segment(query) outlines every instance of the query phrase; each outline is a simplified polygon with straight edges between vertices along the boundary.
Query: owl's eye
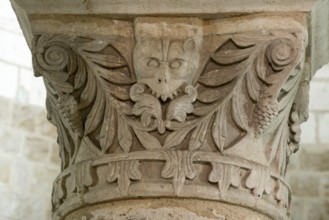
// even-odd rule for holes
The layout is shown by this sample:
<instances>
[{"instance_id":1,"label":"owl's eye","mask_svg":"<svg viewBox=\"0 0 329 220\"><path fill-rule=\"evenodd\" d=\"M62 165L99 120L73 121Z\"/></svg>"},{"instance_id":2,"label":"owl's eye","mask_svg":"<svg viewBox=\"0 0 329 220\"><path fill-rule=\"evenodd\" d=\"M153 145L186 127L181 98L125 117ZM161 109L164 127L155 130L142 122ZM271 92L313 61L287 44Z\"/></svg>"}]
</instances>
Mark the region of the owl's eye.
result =
<instances>
[{"instance_id":1,"label":"owl's eye","mask_svg":"<svg viewBox=\"0 0 329 220\"><path fill-rule=\"evenodd\" d=\"M159 60L155 58L151 58L148 62L147 65L150 67L154 68L158 68L160 65L160 61Z\"/></svg>"},{"instance_id":2,"label":"owl's eye","mask_svg":"<svg viewBox=\"0 0 329 220\"><path fill-rule=\"evenodd\" d=\"M177 59L170 61L169 66L171 69L176 69L180 68L180 67L182 64L182 60L178 59Z\"/></svg>"}]
</instances>

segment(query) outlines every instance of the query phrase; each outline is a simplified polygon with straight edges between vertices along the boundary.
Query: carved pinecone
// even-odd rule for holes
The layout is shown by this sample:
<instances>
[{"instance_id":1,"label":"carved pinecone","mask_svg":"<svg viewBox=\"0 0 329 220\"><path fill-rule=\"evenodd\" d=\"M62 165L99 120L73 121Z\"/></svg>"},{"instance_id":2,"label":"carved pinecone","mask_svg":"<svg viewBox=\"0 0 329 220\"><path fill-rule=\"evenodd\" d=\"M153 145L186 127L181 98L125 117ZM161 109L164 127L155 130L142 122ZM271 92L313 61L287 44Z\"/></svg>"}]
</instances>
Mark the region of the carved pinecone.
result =
<instances>
[{"instance_id":1,"label":"carved pinecone","mask_svg":"<svg viewBox=\"0 0 329 220\"><path fill-rule=\"evenodd\" d=\"M263 134L271 122L277 117L278 113L278 103L276 100L272 100L272 99L267 98L260 101L256 106L255 111L254 109L255 126L255 130L256 136L259 136Z\"/></svg>"},{"instance_id":2,"label":"carved pinecone","mask_svg":"<svg viewBox=\"0 0 329 220\"><path fill-rule=\"evenodd\" d=\"M58 102L58 108L60 113L70 126L73 131L77 133L81 136L83 135L83 128L80 114L78 110L78 104L74 97L70 95L63 95L57 100Z\"/></svg>"}]
</instances>

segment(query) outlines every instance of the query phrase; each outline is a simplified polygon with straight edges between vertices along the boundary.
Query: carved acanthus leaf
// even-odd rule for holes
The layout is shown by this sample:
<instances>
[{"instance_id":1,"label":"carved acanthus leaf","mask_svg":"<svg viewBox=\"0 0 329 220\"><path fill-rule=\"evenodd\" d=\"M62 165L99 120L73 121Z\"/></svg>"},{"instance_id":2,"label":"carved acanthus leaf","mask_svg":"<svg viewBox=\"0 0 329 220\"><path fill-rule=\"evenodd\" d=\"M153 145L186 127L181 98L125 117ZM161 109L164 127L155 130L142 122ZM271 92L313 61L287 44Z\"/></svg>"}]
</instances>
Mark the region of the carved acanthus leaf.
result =
<instances>
[{"instance_id":1,"label":"carved acanthus leaf","mask_svg":"<svg viewBox=\"0 0 329 220\"><path fill-rule=\"evenodd\" d=\"M173 180L173 187L176 195L179 195L185 182L186 178L190 179L194 179L196 176L196 171L193 165L193 161L194 153L193 151L182 151L178 150L176 151L170 150L168 151L164 151L166 159L166 163L161 172L161 176L165 178L172 178Z\"/></svg>"},{"instance_id":2,"label":"carved acanthus leaf","mask_svg":"<svg viewBox=\"0 0 329 220\"><path fill-rule=\"evenodd\" d=\"M216 145L220 152L223 152L227 136L227 129L226 122L225 118L227 113L227 104L223 104L219 110L214 114L216 114L212 128L212 136Z\"/></svg>"},{"instance_id":3,"label":"carved acanthus leaf","mask_svg":"<svg viewBox=\"0 0 329 220\"><path fill-rule=\"evenodd\" d=\"M54 182L54 184L52 194L52 198L53 210L57 208L61 205L63 201L66 197L67 194L65 184L65 179L63 178L61 178Z\"/></svg>"},{"instance_id":4,"label":"carved acanthus leaf","mask_svg":"<svg viewBox=\"0 0 329 220\"><path fill-rule=\"evenodd\" d=\"M100 144L102 152L104 153L108 151L114 143L116 136L116 130L114 125L116 124L117 116L118 118L116 111L114 107L110 107L105 113L104 120L104 126L102 126L100 133Z\"/></svg>"},{"instance_id":5,"label":"carved acanthus leaf","mask_svg":"<svg viewBox=\"0 0 329 220\"><path fill-rule=\"evenodd\" d=\"M288 193L287 187L285 187L279 180L276 185L276 192L275 196L278 201L279 206L283 207L287 207L288 206L287 201L290 202L289 191Z\"/></svg>"},{"instance_id":6,"label":"carved acanthus leaf","mask_svg":"<svg viewBox=\"0 0 329 220\"><path fill-rule=\"evenodd\" d=\"M118 182L118 186L122 195L127 195L131 182L131 180L141 180L142 176L140 172L139 167L140 162L138 160L134 160L132 161L123 161L111 163L109 165L109 169L107 177L107 181L110 183L117 181Z\"/></svg>"},{"instance_id":7,"label":"carved acanthus leaf","mask_svg":"<svg viewBox=\"0 0 329 220\"><path fill-rule=\"evenodd\" d=\"M189 142L189 150L194 151L198 150L202 146L205 141L206 135L208 131L208 126L211 118L210 117L203 119L203 120L195 129L192 133Z\"/></svg>"},{"instance_id":8,"label":"carved acanthus leaf","mask_svg":"<svg viewBox=\"0 0 329 220\"><path fill-rule=\"evenodd\" d=\"M165 128L162 126L160 126L162 121L162 112L161 105L158 99L153 96L149 94L143 94L145 90L145 86L146 85L137 83L137 84L133 85L130 90L130 96L131 98L135 103L134 107L133 105L132 113L137 116L141 116L141 123L144 127L148 128L153 129L157 127L160 134L165 132Z\"/></svg>"},{"instance_id":9,"label":"carved acanthus leaf","mask_svg":"<svg viewBox=\"0 0 329 220\"><path fill-rule=\"evenodd\" d=\"M183 91L187 94L173 100L169 105L167 111L166 116L166 120L175 120L179 122L183 122L186 120L187 114L193 113L194 108L192 103L196 101L197 93L196 89L192 86L191 85L187 85Z\"/></svg>"},{"instance_id":10,"label":"carved acanthus leaf","mask_svg":"<svg viewBox=\"0 0 329 220\"><path fill-rule=\"evenodd\" d=\"M256 167L258 168L253 168L250 172L246 180L246 182L245 184L248 189L251 189L254 195L260 198L263 196L264 192L268 191L272 191L268 189L266 191L266 187L270 184L267 183L270 181L270 175L269 170L262 168L260 168Z\"/></svg>"},{"instance_id":11,"label":"carved acanthus leaf","mask_svg":"<svg viewBox=\"0 0 329 220\"><path fill-rule=\"evenodd\" d=\"M161 144L157 138L147 132L134 129L134 131L138 139L144 148L148 150L159 149L161 149Z\"/></svg>"},{"instance_id":12,"label":"carved acanthus leaf","mask_svg":"<svg viewBox=\"0 0 329 220\"><path fill-rule=\"evenodd\" d=\"M212 135L215 145L222 152L243 138L247 132L259 138L264 138L264 154L269 161L275 163L279 170L285 171L285 158L284 151L287 147L287 135L282 125L287 122L288 111L296 94L301 75L300 73L304 47L304 34L285 34L273 32L269 34L251 36L245 35L235 35L229 38L213 52L198 81L198 95L194 113L197 117L204 117L208 115L213 115L212 128ZM226 129L234 130L241 135L233 135L234 131L227 134ZM266 134L275 131L275 135L268 139ZM254 114L250 115L253 110Z\"/></svg>"},{"instance_id":13,"label":"carved acanthus leaf","mask_svg":"<svg viewBox=\"0 0 329 220\"><path fill-rule=\"evenodd\" d=\"M73 140L78 140L80 133L77 135L72 134L70 129L72 129L72 125L69 120L70 117L68 112L62 111L58 108L59 104L57 99L52 95L50 87L47 88L48 91L46 103L46 106L48 110L48 119L57 126L57 130L60 135L59 135L57 140L60 146L61 146L59 152L60 156L62 160L62 170L71 164L73 164L78 150L78 146L79 142ZM45 83L49 82L45 78Z\"/></svg>"},{"instance_id":14,"label":"carved acanthus leaf","mask_svg":"<svg viewBox=\"0 0 329 220\"><path fill-rule=\"evenodd\" d=\"M230 186L239 187L241 183L241 179L239 171L240 171L240 168L235 166L225 164L217 163L211 163L212 165L212 170L210 174L209 175L208 180L213 183L217 183L221 197L225 197L225 195L229 189Z\"/></svg>"},{"instance_id":15,"label":"carved acanthus leaf","mask_svg":"<svg viewBox=\"0 0 329 220\"><path fill-rule=\"evenodd\" d=\"M169 134L166 139L163 146L164 149L174 148L175 147L182 143L182 142L186 137L187 135L190 131L190 129L185 129L181 130L175 131Z\"/></svg>"},{"instance_id":16,"label":"carved acanthus leaf","mask_svg":"<svg viewBox=\"0 0 329 220\"><path fill-rule=\"evenodd\" d=\"M123 116L118 116L118 130L117 135L119 144L124 152L129 152L132 145L133 138L132 136L131 129L128 125Z\"/></svg>"},{"instance_id":17,"label":"carved acanthus leaf","mask_svg":"<svg viewBox=\"0 0 329 220\"><path fill-rule=\"evenodd\" d=\"M134 77L131 73L127 63L120 53L109 42L74 36L56 34L54 35L43 35L36 37L33 61L36 75L42 75L45 79L46 85L48 92L48 106L50 119L55 123L58 128L60 136L60 144L65 152L62 154L63 168L73 163L80 146L82 139L87 139L92 142L93 151L98 151L104 154L109 151L112 147L118 147L114 144L116 138L123 151L129 151L132 141L132 135L126 118L131 112L131 108L129 101L129 90L127 86L132 85L135 81ZM59 111L55 111L56 107ZM121 118L119 122L117 118Z\"/></svg>"},{"instance_id":18,"label":"carved acanthus leaf","mask_svg":"<svg viewBox=\"0 0 329 220\"><path fill-rule=\"evenodd\" d=\"M72 172L73 178L73 180L71 184L68 188L70 188L72 192L76 192L81 195L82 195L86 192L87 192L89 187L94 185L96 181L94 173L94 169L92 166L92 162L93 161L89 160L87 161L80 162L75 165L75 168L73 174Z\"/></svg>"}]
</instances>

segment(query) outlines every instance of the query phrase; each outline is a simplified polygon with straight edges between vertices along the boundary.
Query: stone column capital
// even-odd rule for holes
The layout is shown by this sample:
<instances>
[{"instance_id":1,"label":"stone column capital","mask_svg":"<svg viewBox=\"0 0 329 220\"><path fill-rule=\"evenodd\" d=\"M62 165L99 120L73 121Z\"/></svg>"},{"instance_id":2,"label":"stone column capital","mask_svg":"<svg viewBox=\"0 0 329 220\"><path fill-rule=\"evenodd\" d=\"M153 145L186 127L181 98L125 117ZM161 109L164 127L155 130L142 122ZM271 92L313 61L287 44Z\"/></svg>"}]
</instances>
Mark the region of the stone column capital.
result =
<instances>
[{"instance_id":1,"label":"stone column capital","mask_svg":"<svg viewBox=\"0 0 329 220\"><path fill-rule=\"evenodd\" d=\"M144 2L86 1L73 1L64 7L64 3L31 0L27 1L13 0L14 8L25 12L24 16L19 13L22 23L30 26L25 35L31 37L30 45L32 52L35 75L43 77L47 91L48 119L58 128L62 171L54 183L53 202L54 220L99 219L116 216L112 214L98 214L102 208L90 208L99 204L109 204L121 200L166 198L203 200L243 207L265 215L264 219L289 219L291 195L290 189L284 179L289 156L298 149L300 138L300 123L308 118L308 82L312 75L312 59L317 56L312 43L316 36L310 35L309 14L321 1L304 0L300 6L293 1L273 3L255 0L245 7L238 6L239 0L227 2L229 10L225 11L212 0L198 8L198 1L183 9L179 3L169 3L166 8L155 7L158 1L151 1L144 9ZM229 218L235 217L226 210L221 214ZM253 10L261 12L272 12L252 14ZM128 7L118 7L119 2ZM236 16L239 8L242 15Z\"/></svg>"}]
</instances>

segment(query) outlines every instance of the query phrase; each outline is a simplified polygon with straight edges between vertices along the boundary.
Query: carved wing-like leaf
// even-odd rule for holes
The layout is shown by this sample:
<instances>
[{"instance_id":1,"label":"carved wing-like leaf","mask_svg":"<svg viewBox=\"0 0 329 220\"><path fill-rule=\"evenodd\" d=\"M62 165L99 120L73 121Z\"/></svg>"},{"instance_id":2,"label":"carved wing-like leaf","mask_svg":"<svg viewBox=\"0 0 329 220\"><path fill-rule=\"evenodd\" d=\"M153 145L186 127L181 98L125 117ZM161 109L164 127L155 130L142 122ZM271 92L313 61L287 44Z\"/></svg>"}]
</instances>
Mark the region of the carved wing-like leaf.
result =
<instances>
[{"instance_id":1,"label":"carved wing-like leaf","mask_svg":"<svg viewBox=\"0 0 329 220\"><path fill-rule=\"evenodd\" d=\"M61 167L64 169L74 162L74 157L78 150L77 142L76 144L70 132L70 130L72 127L64 116L60 112L56 103L56 99L48 87L48 93L46 102L46 106L48 111L48 117L50 121L56 125L58 134L58 144L61 146L59 152L62 163ZM47 82L47 80L44 81Z\"/></svg>"},{"instance_id":2,"label":"carved wing-like leaf","mask_svg":"<svg viewBox=\"0 0 329 220\"><path fill-rule=\"evenodd\" d=\"M93 150L104 153L108 151L113 145L115 137L115 132L118 132L119 143L124 151L129 151L132 140L132 136L126 120L121 120L120 126L115 118L118 114L122 118L126 118L125 114L129 111L129 86L136 82L125 59L115 47L108 42L101 40L58 34L53 35L43 35L37 38L33 56L36 75L40 75L44 76L53 92L52 93L55 105L60 105L63 110L60 113L65 120L61 123L57 122L58 126L62 123L64 127L80 137L70 137L75 141L75 145L79 145L81 139L85 137L93 141L92 146L98 148ZM77 108L71 104L62 101L69 100L78 101ZM74 117L81 117L82 125L78 124ZM77 149L73 149L73 153L69 153L71 158L75 155ZM127 111L122 111L122 106L125 106ZM73 135L62 129L65 134ZM65 139L61 144L65 147ZM118 85L123 88L118 90ZM100 136L96 134L100 132Z\"/></svg>"},{"instance_id":3,"label":"carved wing-like leaf","mask_svg":"<svg viewBox=\"0 0 329 220\"><path fill-rule=\"evenodd\" d=\"M149 150L160 149L161 149L161 144L157 138L147 132L138 130L139 129L134 129L134 133L135 133L138 139L144 148Z\"/></svg>"},{"instance_id":4,"label":"carved wing-like leaf","mask_svg":"<svg viewBox=\"0 0 329 220\"><path fill-rule=\"evenodd\" d=\"M100 148L104 153L113 145L115 134L117 134L119 144L124 152L128 152L132 144L132 136L131 131L120 108L127 99L120 101L117 97L122 98L123 94L128 90L118 91L116 84L123 85L128 85L134 83L134 79L131 74L125 60L113 46L108 44L99 51L91 50L83 51L82 55L85 59L88 66L88 78L87 85L82 93L82 97L85 97L85 101L83 107L92 106L90 112L87 116L85 127L87 131L84 135L88 135L95 130L99 128L101 129L100 140ZM97 87L96 93L92 87ZM114 120L116 116L119 120Z\"/></svg>"},{"instance_id":5,"label":"carved wing-like leaf","mask_svg":"<svg viewBox=\"0 0 329 220\"><path fill-rule=\"evenodd\" d=\"M177 98L170 103L168 107L166 116L167 120L175 120L179 122L183 122L186 120L187 114L192 113L193 111L193 107L192 103L195 102L197 96L197 92L195 88L189 85L185 87L185 91L186 95L180 96L182 97Z\"/></svg>"},{"instance_id":6,"label":"carved wing-like leaf","mask_svg":"<svg viewBox=\"0 0 329 220\"><path fill-rule=\"evenodd\" d=\"M210 117L203 119L203 121L196 127L194 131L191 135L189 143L189 150L194 151L198 150L203 144L204 143L208 127L210 121Z\"/></svg>"},{"instance_id":7,"label":"carved wing-like leaf","mask_svg":"<svg viewBox=\"0 0 329 220\"><path fill-rule=\"evenodd\" d=\"M141 121L143 126L147 127L150 126L155 123L154 121L155 119L160 120L162 116L161 105L159 101L157 99L150 95L146 94L147 95L141 95L144 97L140 99L142 100L137 101L132 110L132 113L137 116L141 115Z\"/></svg>"},{"instance_id":8,"label":"carved wing-like leaf","mask_svg":"<svg viewBox=\"0 0 329 220\"><path fill-rule=\"evenodd\" d=\"M220 152L223 152L227 137L227 129L226 125L227 121L225 119L227 111L227 105L223 105L218 111L216 114L212 128L212 136L216 145Z\"/></svg>"},{"instance_id":9,"label":"carved wing-like leaf","mask_svg":"<svg viewBox=\"0 0 329 220\"><path fill-rule=\"evenodd\" d=\"M240 96L233 96L231 100L231 114L234 121L237 126L243 131L247 131L247 123L248 121L247 116L245 112L245 109L243 109L244 104L245 104Z\"/></svg>"},{"instance_id":10,"label":"carved wing-like leaf","mask_svg":"<svg viewBox=\"0 0 329 220\"><path fill-rule=\"evenodd\" d=\"M88 51L84 52L84 56L94 64L93 67L98 75L106 80L115 84L129 85L135 82L134 78L132 78L126 62L124 58L120 54L112 45L108 45L99 52L93 53Z\"/></svg>"},{"instance_id":11,"label":"carved wing-like leaf","mask_svg":"<svg viewBox=\"0 0 329 220\"><path fill-rule=\"evenodd\" d=\"M287 207L289 203L289 198L290 196L287 186L284 185L281 181L277 181L277 187L275 196L276 198L279 202L279 206L283 207Z\"/></svg>"},{"instance_id":12,"label":"carved wing-like leaf","mask_svg":"<svg viewBox=\"0 0 329 220\"><path fill-rule=\"evenodd\" d=\"M238 187L240 185L241 179L239 172L240 168L232 165L216 163L212 163L212 170L210 174L209 175L208 180L213 183L217 183L219 188L220 194L221 196L225 196L225 195L229 189L230 186Z\"/></svg>"},{"instance_id":13,"label":"carved wing-like leaf","mask_svg":"<svg viewBox=\"0 0 329 220\"><path fill-rule=\"evenodd\" d=\"M95 180L93 177L94 173L93 175L94 170L92 166L91 167L92 162L91 160L87 160L76 164L74 171L74 179L75 187L73 188L77 189L77 193L81 194L85 193L88 189L89 187L93 185Z\"/></svg>"},{"instance_id":14,"label":"carved wing-like leaf","mask_svg":"<svg viewBox=\"0 0 329 220\"><path fill-rule=\"evenodd\" d=\"M179 195L184 185L186 178L190 179L194 179L196 176L196 171L193 165L193 161L194 153L193 151L165 151L166 161L166 163L161 172L162 177L167 178L172 178L173 183L173 187L176 195Z\"/></svg>"},{"instance_id":15,"label":"carved wing-like leaf","mask_svg":"<svg viewBox=\"0 0 329 220\"><path fill-rule=\"evenodd\" d=\"M122 195L127 195L131 184L131 180L141 180L142 176L139 167L140 162L137 160L134 160L130 161L123 161L112 163L109 164L109 168L107 177L107 181L110 183L117 181L118 183L118 187Z\"/></svg>"},{"instance_id":16,"label":"carved wing-like leaf","mask_svg":"<svg viewBox=\"0 0 329 220\"><path fill-rule=\"evenodd\" d=\"M271 133L271 136L267 136L263 141L265 147L266 157L271 165L283 175L285 174L286 167L287 163L286 160L289 150L289 118L294 101L298 91L298 85L302 78L302 71L303 55L305 51L305 36L301 33L296 33L282 37L275 37L268 45L265 51L264 56L269 64L266 74L263 79L268 85L264 91L264 94L271 94L272 97L265 99L263 98L260 103L256 106L255 110L256 115L263 120L256 121L256 127L261 128L263 123L262 135L263 134ZM286 53L281 53L282 51L286 51Z\"/></svg>"},{"instance_id":17,"label":"carved wing-like leaf","mask_svg":"<svg viewBox=\"0 0 329 220\"><path fill-rule=\"evenodd\" d=\"M144 127L147 127L152 128L157 126L160 120L162 120L162 112L161 105L158 99L157 100L154 96L147 94L143 94L146 85L137 83L137 84L133 85L130 90L130 96L131 98L135 103L134 107L133 105L132 113L137 116L141 116L141 122Z\"/></svg>"},{"instance_id":18,"label":"carved wing-like leaf","mask_svg":"<svg viewBox=\"0 0 329 220\"><path fill-rule=\"evenodd\" d=\"M221 47L212 57L215 61L216 62L223 65L228 65L240 62L247 59L254 50L254 48L252 47L241 47L237 50L234 46L233 49L230 49L229 46L233 46L233 44L237 46L239 46L236 42L232 41L229 41Z\"/></svg>"},{"instance_id":19,"label":"carved wing-like leaf","mask_svg":"<svg viewBox=\"0 0 329 220\"><path fill-rule=\"evenodd\" d=\"M233 69L229 68L222 68L221 70L217 69L207 72L200 77L199 80L200 83L206 86L215 87L221 86L226 84L230 82L236 78L239 72L240 71L233 72L232 74L231 70Z\"/></svg>"},{"instance_id":20,"label":"carved wing-like leaf","mask_svg":"<svg viewBox=\"0 0 329 220\"><path fill-rule=\"evenodd\" d=\"M103 120L104 116L105 104L106 102L105 97L103 92L102 92L100 87L97 87L96 94L95 93L96 98L93 106L92 109L88 115L86 119L85 126L85 135L88 135L96 129L100 124Z\"/></svg>"},{"instance_id":21,"label":"carved wing-like leaf","mask_svg":"<svg viewBox=\"0 0 329 220\"><path fill-rule=\"evenodd\" d=\"M244 134L248 129L248 113L253 109L249 109L251 105L246 105L249 100L256 101L260 95L260 79L258 79L254 70L255 52L258 48L256 43L247 43L240 39L236 43L233 38L228 40L213 53L205 67L198 81L198 94L196 106L206 105L209 107L197 107L195 113L199 116L212 114L215 115L212 126L212 136L215 144L220 151L223 151L226 147L242 138L243 135L233 135L226 133L227 125L230 124L232 129L236 129L239 133ZM250 95L246 96L244 90L249 88ZM238 42L242 42L240 46ZM233 122L234 127L231 126Z\"/></svg>"},{"instance_id":22,"label":"carved wing-like leaf","mask_svg":"<svg viewBox=\"0 0 329 220\"><path fill-rule=\"evenodd\" d=\"M128 125L126 121L124 120L122 116L119 116L118 119L118 140L120 145L124 152L129 152L132 145L132 136L131 129Z\"/></svg>"},{"instance_id":23,"label":"carved wing-like leaf","mask_svg":"<svg viewBox=\"0 0 329 220\"><path fill-rule=\"evenodd\" d=\"M301 49L301 43L303 38L302 34L287 34L283 35L274 32L269 34L268 33L249 35L237 34L228 39L213 52L198 80L198 95L194 114L200 117L210 114L215 114L212 127L212 134L215 144L221 152L233 143L244 137L246 132L250 132L254 131L257 137L259 137L268 130L273 132L278 128L279 124L272 124L273 119L277 117L278 113L283 114L288 114L283 109L291 107L288 105L296 94L295 88L300 78L298 72L301 69L299 64L301 57L297 55ZM272 151L271 156L266 155L272 160L277 151L273 143L278 141L271 140L268 145L271 149L264 150L268 153ZM221 131L227 129L227 125L236 130L240 135L225 134ZM284 123L285 119L279 115L277 121ZM250 127L252 121L256 124ZM279 102L279 107L275 104ZM251 116L250 112L255 112ZM278 148L279 152L284 152ZM295 67L297 70L293 71Z\"/></svg>"},{"instance_id":24,"label":"carved wing-like leaf","mask_svg":"<svg viewBox=\"0 0 329 220\"><path fill-rule=\"evenodd\" d=\"M261 167L259 168L255 168L250 171L250 173L247 178L245 183L247 188L251 189L254 195L260 198L262 197L265 191L268 184L268 182L270 179L270 175L269 171Z\"/></svg>"},{"instance_id":25,"label":"carved wing-like leaf","mask_svg":"<svg viewBox=\"0 0 329 220\"><path fill-rule=\"evenodd\" d=\"M105 49L109 50L108 51L108 53L103 53L101 54L97 53L87 52L86 51L85 56L91 60L93 60L94 63L98 64L103 67L106 67L111 69L115 68L124 67L126 63L124 59L121 56L114 48L114 47L111 46Z\"/></svg>"},{"instance_id":26,"label":"carved wing-like leaf","mask_svg":"<svg viewBox=\"0 0 329 220\"><path fill-rule=\"evenodd\" d=\"M107 152L109 148L113 145L115 139L116 131L115 127L114 125L116 124L117 116L115 109L113 107L109 107L105 112L104 120L104 124L101 129L100 136L100 143L101 149L103 153Z\"/></svg>"},{"instance_id":27,"label":"carved wing-like leaf","mask_svg":"<svg viewBox=\"0 0 329 220\"><path fill-rule=\"evenodd\" d=\"M183 129L181 130L175 131L169 134L166 139L163 146L164 149L172 148L177 146L182 143L182 142L186 137L187 135L190 131L190 129Z\"/></svg>"}]
</instances>

